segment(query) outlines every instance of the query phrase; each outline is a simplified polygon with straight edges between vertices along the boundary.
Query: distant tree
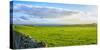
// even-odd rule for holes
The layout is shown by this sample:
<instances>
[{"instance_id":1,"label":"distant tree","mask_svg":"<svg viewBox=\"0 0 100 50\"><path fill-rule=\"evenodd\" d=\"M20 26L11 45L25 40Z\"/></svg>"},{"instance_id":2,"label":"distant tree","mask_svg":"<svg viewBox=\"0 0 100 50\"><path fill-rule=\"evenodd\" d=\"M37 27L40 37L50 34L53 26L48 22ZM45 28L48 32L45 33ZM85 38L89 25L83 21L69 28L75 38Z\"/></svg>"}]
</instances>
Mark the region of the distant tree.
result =
<instances>
[{"instance_id":1,"label":"distant tree","mask_svg":"<svg viewBox=\"0 0 100 50\"><path fill-rule=\"evenodd\" d=\"M91 24L96 25L98 23L93 23Z\"/></svg>"}]
</instances>

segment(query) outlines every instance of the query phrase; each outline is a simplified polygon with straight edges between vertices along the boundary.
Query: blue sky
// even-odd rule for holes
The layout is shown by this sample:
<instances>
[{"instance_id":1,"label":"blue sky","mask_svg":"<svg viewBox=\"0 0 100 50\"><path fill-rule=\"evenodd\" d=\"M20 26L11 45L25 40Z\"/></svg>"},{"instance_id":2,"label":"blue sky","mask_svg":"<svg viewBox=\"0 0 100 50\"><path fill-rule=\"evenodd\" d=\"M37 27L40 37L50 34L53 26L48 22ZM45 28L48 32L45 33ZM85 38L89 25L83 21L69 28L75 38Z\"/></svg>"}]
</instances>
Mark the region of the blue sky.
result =
<instances>
[{"instance_id":1,"label":"blue sky","mask_svg":"<svg viewBox=\"0 0 100 50\"><path fill-rule=\"evenodd\" d=\"M93 5L85 5L71 4L56 3L39 2L34 2L30 1L32 2L28 1L14 1L13 4L13 20L14 24L83 24L96 23L97 21L97 6Z\"/></svg>"},{"instance_id":2,"label":"blue sky","mask_svg":"<svg viewBox=\"0 0 100 50\"><path fill-rule=\"evenodd\" d=\"M58 8L68 9L75 10L86 11L90 11L95 7L97 6L93 5L84 5L72 4L68 4L56 3L50 3L52 4L45 2L37 2L25 1L16 1L15 0L14 5L17 4L29 4L35 6L45 6Z\"/></svg>"}]
</instances>

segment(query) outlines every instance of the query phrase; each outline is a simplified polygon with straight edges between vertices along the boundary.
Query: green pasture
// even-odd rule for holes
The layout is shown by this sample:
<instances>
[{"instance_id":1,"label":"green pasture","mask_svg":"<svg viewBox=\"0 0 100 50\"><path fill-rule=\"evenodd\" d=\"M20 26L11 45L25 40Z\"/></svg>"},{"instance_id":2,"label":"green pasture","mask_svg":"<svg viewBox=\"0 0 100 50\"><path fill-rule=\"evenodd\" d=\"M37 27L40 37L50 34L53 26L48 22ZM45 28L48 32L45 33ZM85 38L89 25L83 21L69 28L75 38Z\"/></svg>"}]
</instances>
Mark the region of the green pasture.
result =
<instances>
[{"instance_id":1,"label":"green pasture","mask_svg":"<svg viewBox=\"0 0 100 50\"><path fill-rule=\"evenodd\" d=\"M96 26L85 26L87 25L81 26L35 26L21 25L13 25L13 30L14 30L23 34L28 35L34 39L38 41L36 42L42 41L46 43L47 45L47 47L52 47L67 46L79 45L83 45L96 44L97 42L97 32L96 28L97 30Z\"/></svg>"}]
</instances>

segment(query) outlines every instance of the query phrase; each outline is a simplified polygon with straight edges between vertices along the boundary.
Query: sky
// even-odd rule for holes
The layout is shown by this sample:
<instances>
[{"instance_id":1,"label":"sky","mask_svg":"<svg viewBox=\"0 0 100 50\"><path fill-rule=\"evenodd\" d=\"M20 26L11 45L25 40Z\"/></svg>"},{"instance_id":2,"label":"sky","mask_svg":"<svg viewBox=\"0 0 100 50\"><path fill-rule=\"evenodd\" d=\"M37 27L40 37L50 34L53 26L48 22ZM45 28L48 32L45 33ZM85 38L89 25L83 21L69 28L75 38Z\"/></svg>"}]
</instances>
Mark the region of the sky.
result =
<instances>
[{"instance_id":1,"label":"sky","mask_svg":"<svg viewBox=\"0 0 100 50\"><path fill-rule=\"evenodd\" d=\"M96 5L86 5L72 4L55 3L40 2L26 1L14 1L13 3L13 7L10 7L13 9L10 9L14 11L10 13L12 13L14 15L10 18L13 20L13 24L30 24L28 25L33 24L31 25L38 24L48 24L46 25L51 24L63 25L67 24L65 25L70 24L86 24L97 23L97 13L98 15L97 10L98 12L97 7Z\"/></svg>"}]
</instances>

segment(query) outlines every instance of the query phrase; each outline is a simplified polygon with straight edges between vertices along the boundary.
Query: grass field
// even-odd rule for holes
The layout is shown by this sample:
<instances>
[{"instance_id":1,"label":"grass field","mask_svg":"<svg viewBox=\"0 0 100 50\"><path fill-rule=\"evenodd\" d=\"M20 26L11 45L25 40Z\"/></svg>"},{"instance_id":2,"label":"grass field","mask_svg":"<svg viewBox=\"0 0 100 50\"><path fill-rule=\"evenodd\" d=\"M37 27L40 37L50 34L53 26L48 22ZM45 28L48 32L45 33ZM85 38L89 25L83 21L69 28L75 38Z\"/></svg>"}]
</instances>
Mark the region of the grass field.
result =
<instances>
[{"instance_id":1,"label":"grass field","mask_svg":"<svg viewBox=\"0 0 100 50\"><path fill-rule=\"evenodd\" d=\"M13 25L14 30L23 34L31 36L32 38L38 41L42 41L46 43L47 45L47 47L53 47L66 46L79 45L83 45L96 44L97 43L97 39L95 38L97 38L97 34L95 33L97 33L96 28L96 26L34 26L20 25Z\"/></svg>"}]
</instances>

